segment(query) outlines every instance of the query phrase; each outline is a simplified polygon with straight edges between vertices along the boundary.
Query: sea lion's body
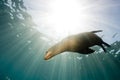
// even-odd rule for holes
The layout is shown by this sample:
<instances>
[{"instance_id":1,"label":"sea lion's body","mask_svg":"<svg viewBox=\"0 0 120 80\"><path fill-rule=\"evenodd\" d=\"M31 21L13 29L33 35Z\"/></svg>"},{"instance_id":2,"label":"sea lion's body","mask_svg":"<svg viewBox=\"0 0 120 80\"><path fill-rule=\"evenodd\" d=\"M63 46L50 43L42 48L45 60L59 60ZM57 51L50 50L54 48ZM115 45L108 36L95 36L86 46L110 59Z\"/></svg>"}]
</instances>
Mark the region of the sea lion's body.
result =
<instances>
[{"instance_id":1,"label":"sea lion's body","mask_svg":"<svg viewBox=\"0 0 120 80\"><path fill-rule=\"evenodd\" d=\"M47 60L51 58L56 55L66 51L75 52L83 54L89 54L94 52L95 51L89 48L90 47L91 47L95 45L97 45L101 46L104 51L106 52L106 51L102 44L104 44L109 47L111 46L109 45L103 41L100 37L93 33L100 32L100 30L98 31L86 32L75 35L73 35L69 36L53 46L49 49L48 50L46 55L45 56L45 60Z\"/></svg>"}]
</instances>

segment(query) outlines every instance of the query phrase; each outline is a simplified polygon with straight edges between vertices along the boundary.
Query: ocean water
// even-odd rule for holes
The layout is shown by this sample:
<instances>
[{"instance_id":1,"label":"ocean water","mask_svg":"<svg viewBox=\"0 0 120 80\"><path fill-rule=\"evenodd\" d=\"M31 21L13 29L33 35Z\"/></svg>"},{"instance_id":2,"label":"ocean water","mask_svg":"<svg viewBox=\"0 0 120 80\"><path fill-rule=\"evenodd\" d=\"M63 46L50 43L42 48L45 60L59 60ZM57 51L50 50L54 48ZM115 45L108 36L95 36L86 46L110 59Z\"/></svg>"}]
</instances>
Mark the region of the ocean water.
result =
<instances>
[{"instance_id":1,"label":"ocean water","mask_svg":"<svg viewBox=\"0 0 120 80\"><path fill-rule=\"evenodd\" d=\"M0 80L120 80L120 38L116 40L115 37L120 37L119 33L113 34L112 39L115 39L114 42L110 42L111 48L106 48L108 53L104 53L101 49L101 48L97 46L93 48L97 51L92 54L86 55L76 53L72 53L66 52L62 54L56 56L52 59L47 61L44 60L44 56L47 49L53 44L51 40L47 35L39 31L35 28L36 25L33 20L32 17L28 11L27 13L27 5L23 5L25 0L0 0Z\"/></svg>"}]
</instances>

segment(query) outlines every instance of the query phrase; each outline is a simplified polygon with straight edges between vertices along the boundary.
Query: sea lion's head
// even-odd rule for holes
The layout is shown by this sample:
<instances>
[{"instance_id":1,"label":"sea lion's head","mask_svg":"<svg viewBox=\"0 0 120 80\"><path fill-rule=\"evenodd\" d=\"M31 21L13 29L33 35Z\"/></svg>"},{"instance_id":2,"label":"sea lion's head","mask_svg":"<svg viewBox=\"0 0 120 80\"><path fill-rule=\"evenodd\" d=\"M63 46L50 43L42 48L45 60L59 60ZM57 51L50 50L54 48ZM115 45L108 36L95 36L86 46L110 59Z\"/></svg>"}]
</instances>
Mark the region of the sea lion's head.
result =
<instances>
[{"instance_id":1,"label":"sea lion's head","mask_svg":"<svg viewBox=\"0 0 120 80\"><path fill-rule=\"evenodd\" d=\"M44 59L47 60L60 53L61 53L61 51L59 47L60 47L59 44L56 44L54 45L46 51L46 53Z\"/></svg>"},{"instance_id":2,"label":"sea lion's head","mask_svg":"<svg viewBox=\"0 0 120 80\"><path fill-rule=\"evenodd\" d=\"M66 51L66 47L63 43L59 43L57 44L56 44L49 48L46 52L44 59L47 60L53 57L54 56L59 54L65 51Z\"/></svg>"},{"instance_id":3,"label":"sea lion's head","mask_svg":"<svg viewBox=\"0 0 120 80\"><path fill-rule=\"evenodd\" d=\"M47 51L45 55L44 59L47 60L53 57L52 52L48 51Z\"/></svg>"}]
</instances>

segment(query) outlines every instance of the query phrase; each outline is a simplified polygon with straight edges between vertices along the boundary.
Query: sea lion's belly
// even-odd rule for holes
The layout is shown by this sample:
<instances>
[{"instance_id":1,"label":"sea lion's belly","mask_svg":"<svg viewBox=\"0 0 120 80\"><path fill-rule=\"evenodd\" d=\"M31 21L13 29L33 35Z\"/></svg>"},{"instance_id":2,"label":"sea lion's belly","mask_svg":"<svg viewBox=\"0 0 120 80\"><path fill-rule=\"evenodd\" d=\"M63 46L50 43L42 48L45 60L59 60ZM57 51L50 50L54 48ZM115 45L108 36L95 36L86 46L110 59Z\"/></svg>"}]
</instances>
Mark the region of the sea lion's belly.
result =
<instances>
[{"instance_id":1,"label":"sea lion's belly","mask_svg":"<svg viewBox=\"0 0 120 80\"><path fill-rule=\"evenodd\" d=\"M68 47L68 51L77 52L81 50L82 50L88 46L85 46L85 42L82 40L78 40L80 39L72 38L74 39L69 39L68 43L67 41Z\"/></svg>"}]
</instances>

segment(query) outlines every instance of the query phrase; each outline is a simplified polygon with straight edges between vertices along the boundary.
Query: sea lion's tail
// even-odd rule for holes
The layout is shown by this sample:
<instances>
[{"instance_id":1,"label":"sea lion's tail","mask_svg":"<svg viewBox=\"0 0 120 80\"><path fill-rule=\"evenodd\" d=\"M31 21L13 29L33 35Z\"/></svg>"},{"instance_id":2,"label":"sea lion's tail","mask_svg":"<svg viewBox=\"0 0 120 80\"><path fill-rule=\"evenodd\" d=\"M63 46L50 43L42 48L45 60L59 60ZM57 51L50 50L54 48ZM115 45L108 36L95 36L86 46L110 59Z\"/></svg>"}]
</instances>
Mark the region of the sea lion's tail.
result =
<instances>
[{"instance_id":1,"label":"sea lion's tail","mask_svg":"<svg viewBox=\"0 0 120 80\"><path fill-rule=\"evenodd\" d=\"M104 30L99 30L95 31L91 31L91 33L103 32L102 31Z\"/></svg>"}]
</instances>

